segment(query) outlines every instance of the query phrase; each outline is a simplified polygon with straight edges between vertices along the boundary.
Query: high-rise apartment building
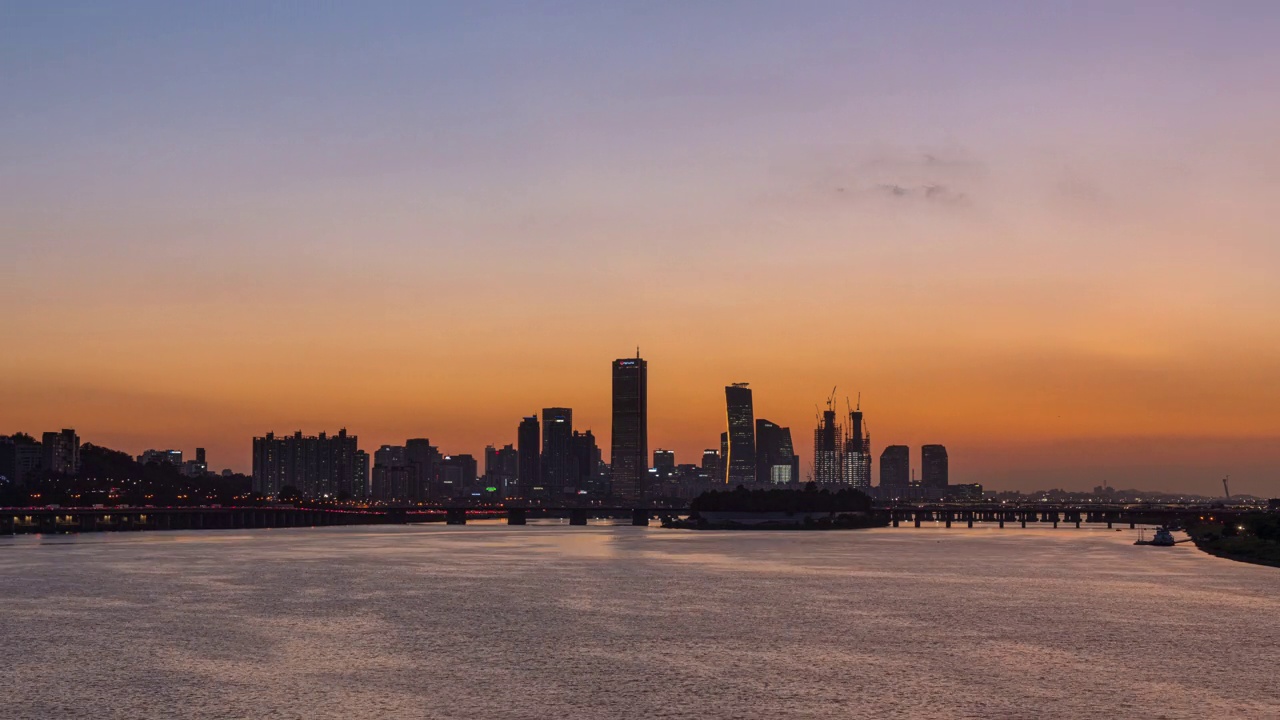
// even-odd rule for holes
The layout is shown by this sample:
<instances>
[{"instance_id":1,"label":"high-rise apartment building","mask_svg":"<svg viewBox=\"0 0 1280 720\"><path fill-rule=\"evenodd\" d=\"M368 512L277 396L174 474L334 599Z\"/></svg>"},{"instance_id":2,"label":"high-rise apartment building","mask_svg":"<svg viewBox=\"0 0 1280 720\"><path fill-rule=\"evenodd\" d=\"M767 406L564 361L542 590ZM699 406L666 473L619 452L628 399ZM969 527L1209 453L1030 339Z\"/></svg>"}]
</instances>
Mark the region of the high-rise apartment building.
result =
<instances>
[{"instance_id":1,"label":"high-rise apartment building","mask_svg":"<svg viewBox=\"0 0 1280 720\"><path fill-rule=\"evenodd\" d=\"M572 449L574 473L576 480L574 484L575 490L580 494L584 491L593 491L597 489L597 482L601 474L602 454L595 437L591 430L583 432L574 431L571 445Z\"/></svg>"},{"instance_id":2,"label":"high-rise apartment building","mask_svg":"<svg viewBox=\"0 0 1280 720\"><path fill-rule=\"evenodd\" d=\"M536 493L542 493L543 489L542 483L540 427L537 415L524 417L518 427L517 440L519 463L519 496L528 499L533 498Z\"/></svg>"},{"instance_id":3,"label":"high-rise apartment building","mask_svg":"<svg viewBox=\"0 0 1280 720\"><path fill-rule=\"evenodd\" d=\"M542 415L542 463L543 485L548 496L560 499L567 491L575 492L576 472L572 450L572 410L568 408L543 408Z\"/></svg>"},{"instance_id":4,"label":"high-rise apartment building","mask_svg":"<svg viewBox=\"0 0 1280 720\"><path fill-rule=\"evenodd\" d=\"M407 499L416 502L443 499L437 497L440 490L437 481L437 469L441 454L436 447L432 446L428 438L413 438L407 440L405 446L405 459L409 472Z\"/></svg>"},{"instance_id":5,"label":"high-rise apartment building","mask_svg":"<svg viewBox=\"0 0 1280 720\"><path fill-rule=\"evenodd\" d=\"M322 432L317 436L305 436L299 431L290 436L277 436L271 433L253 439L253 490L266 496L276 496L284 486L294 487L304 498L337 497L345 493L358 498L356 470L357 437L343 430L331 437Z\"/></svg>"},{"instance_id":6,"label":"high-rise apartment building","mask_svg":"<svg viewBox=\"0 0 1280 720\"><path fill-rule=\"evenodd\" d=\"M636 358L616 359L612 365L612 413L611 464L613 493L618 501L641 504L647 500L646 487L648 458L647 421L647 362L639 357L638 351Z\"/></svg>"},{"instance_id":7,"label":"high-rise apartment building","mask_svg":"<svg viewBox=\"0 0 1280 720\"><path fill-rule=\"evenodd\" d=\"M880 486L887 488L907 488L910 483L910 447L903 445L890 445L885 448L880 457Z\"/></svg>"},{"instance_id":8,"label":"high-rise apartment building","mask_svg":"<svg viewBox=\"0 0 1280 720\"><path fill-rule=\"evenodd\" d=\"M938 444L922 445L921 476L921 485L925 487L938 488L946 488L949 484L949 472L947 451L945 446Z\"/></svg>"},{"instance_id":9,"label":"high-rise apartment building","mask_svg":"<svg viewBox=\"0 0 1280 720\"><path fill-rule=\"evenodd\" d=\"M80 444L79 437L73 429L64 429L59 432L44 432L43 437L43 470L53 474L70 475L76 474L80 468Z\"/></svg>"},{"instance_id":10,"label":"high-rise apartment building","mask_svg":"<svg viewBox=\"0 0 1280 720\"><path fill-rule=\"evenodd\" d=\"M413 473L409 465L405 446L382 445L374 454L373 479L373 499L384 502L403 503L414 501L412 490L413 480Z\"/></svg>"},{"instance_id":11,"label":"high-rise apartment building","mask_svg":"<svg viewBox=\"0 0 1280 720\"><path fill-rule=\"evenodd\" d=\"M750 485L756 481L756 447L752 392L747 383L735 383L725 388L728 432L728 455L725 460L726 472L726 483L731 486Z\"/></svg>"},{"instance_id":12,"label":"high-rise apartment building","mask_svg":"<svg viewBox=\"0 0 1280 720\"><path fill-rule=\"evenodd\" d=\"M508 444L501 448L490 445L485 448L484 473L486 488L494 488L493 492L499 493L503 497L518 496L519 454L515 446Z\"/></svg>"}]
</instances>

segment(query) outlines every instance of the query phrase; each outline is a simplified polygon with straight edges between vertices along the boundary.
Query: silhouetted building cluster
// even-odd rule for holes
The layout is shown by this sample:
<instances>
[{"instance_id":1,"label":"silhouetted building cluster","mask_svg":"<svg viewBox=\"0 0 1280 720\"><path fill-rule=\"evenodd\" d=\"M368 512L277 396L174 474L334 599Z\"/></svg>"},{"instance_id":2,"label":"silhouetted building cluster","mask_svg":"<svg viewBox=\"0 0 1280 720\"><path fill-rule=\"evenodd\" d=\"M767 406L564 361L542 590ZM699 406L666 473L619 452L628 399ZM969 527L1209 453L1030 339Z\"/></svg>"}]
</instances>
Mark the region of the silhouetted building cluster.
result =
<instances>
[{"instance_id":1,"label":"silhouetted building cluster","mask_svg":"<svg viewBox=\"0 0 1280 720\"><path fill-rule=\"evenodd\" d=\"M367 454L357 448L357 437L346 433L344 428L336 435L303 436L301 430L290 436L277 436L271 433L253 439L253 490L266 496L280 496L282 489L289 488L302 497L348 497L359 498L367 496Z\"/></svg>"}]
</instances>

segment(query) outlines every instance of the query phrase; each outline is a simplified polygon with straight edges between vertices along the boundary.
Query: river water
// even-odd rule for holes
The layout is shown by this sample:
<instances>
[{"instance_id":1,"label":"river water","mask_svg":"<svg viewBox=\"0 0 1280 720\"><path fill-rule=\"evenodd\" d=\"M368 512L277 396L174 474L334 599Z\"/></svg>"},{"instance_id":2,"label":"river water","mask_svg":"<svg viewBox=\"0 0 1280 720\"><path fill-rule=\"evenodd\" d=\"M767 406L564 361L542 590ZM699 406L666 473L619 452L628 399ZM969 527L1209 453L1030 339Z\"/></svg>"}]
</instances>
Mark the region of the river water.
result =
<instances>
[{"instance_id":1,"label":"river water","mask_svg":"<svg viewBox=\"0 0 1280 720\"><path fill-rule=\"evenodd\" d=\"M1166 549L1132 546L1137 532L1090 529L907 528L837 532L695 532L633 527L471 524L0 538L0 718L902 718L1280 717L1280 571L1209 557L1188 544Z\"/></svg>"}]
</instances>

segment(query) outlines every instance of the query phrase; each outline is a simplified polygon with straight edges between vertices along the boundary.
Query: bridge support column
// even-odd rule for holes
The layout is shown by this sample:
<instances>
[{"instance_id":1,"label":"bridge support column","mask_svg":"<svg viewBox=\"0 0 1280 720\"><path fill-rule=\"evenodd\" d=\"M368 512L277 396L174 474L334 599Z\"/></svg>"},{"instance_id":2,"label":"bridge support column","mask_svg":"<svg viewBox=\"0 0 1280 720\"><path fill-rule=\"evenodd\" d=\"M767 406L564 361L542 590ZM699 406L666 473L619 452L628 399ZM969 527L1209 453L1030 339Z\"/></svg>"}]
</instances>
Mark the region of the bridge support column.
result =
<instances>
[{"instance_id":1,"label":"bridge support column","mask_svg":"<svg viewBox=\"0 0 1280 720\"><path fill-rule=\"evenodd\" d=\"M466 512L465 508L455 508L446 510L446 524L451 525L466 525Z\"/></svg>"},{"instance_id":2,"label":"bridge support column","mask_svg":"<svg viewBox=\"0 0 1280 720\"><path fill-rule=\"evenodd\" d=\"M951 528L952 522L952 514L949 510L945 515L945 528Z\"/></svg>"},{"instance_id":3,"label":"bridge support column","mask_svg":"<svg viewBox=\"0 0 1280 720\"><path fill-rule=\"evenodd\" d=\"M1129 524L1129 529L1132 529L1130 530L1136 529L1136 523L1132 519Z\"/></svg>"},{"instance_id":4,"label":"bridge support column","mask_svg":"<svg viewBox=\"0 0 1280 720\"><path fill-rule=\"evenodd\" d=\"M648 526L650 522L650 516L648 510L644 509L634 509L632 512L632 520L631 524L634 526Z\"/></svg>"},{"instance_id":5,"label":"bridge support column","mask_svg":"<svg viewBox=\"0 0 1280 720\"><path fill-rule=\"evenodd\" d=\"M972 529L974 525L973 512L969 512L967 520L967 528Z\"/></svg>"},{"instance_id":6,"label":"bridge support column","mask_svg":"<svg viewBox=\"0 0 1280 720\"><path fill-rule=\"evenodd\" d=\"M914 519L914 528L921 528L921 519L920 514L917 510L917 512L913 513Z\"/></svg>"},{"instance_id":7,"label":"bridge support column","mask_svg":"<svg viewBox=\"0 0 1280 720\"><path fill-rule=\"evenodd\" d=\"M525 525L527 521L527 511L523 508L509 508L507 511L507 517L508 525Z\"/></svg>"},{"instance_id":8,"label":"bridge support column","mask_svg":"<svg viewBox=\"0 0 1280 720\"><path fill-rule=\"evenodd\" d=\"M899 519L895 513L892 518L892 527L896 528L899 527Z\"/></svg>"},{"instance_id":9,"label":"bridge support column","mask_svg":"<svg viewBox=\"0 0 1280 720\"><path fill-rule=\"evenodd\" d=\"M586 509L572 509L570 513L569 524L572 526L583 526L587 525L588 518Z\"/></svg>"}]
</instances>

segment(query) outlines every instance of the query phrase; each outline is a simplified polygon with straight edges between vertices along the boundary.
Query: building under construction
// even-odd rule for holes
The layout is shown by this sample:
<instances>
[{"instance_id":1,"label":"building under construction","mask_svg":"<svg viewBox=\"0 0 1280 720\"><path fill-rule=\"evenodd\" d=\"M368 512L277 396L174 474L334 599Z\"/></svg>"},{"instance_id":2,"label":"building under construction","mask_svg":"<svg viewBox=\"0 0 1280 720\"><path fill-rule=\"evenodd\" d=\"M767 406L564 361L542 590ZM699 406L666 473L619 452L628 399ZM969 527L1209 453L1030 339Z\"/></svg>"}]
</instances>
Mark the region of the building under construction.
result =
<instances>
[{"instance_id":1,"label":"building under construction","mask_svg":"<svg viewBox=\"0 0 1280 720\"><path fill-rule=\"evenodd\" d=\"M852 487L862 489L871 488L871 452L870 439L859 404L857 409L849 411L849 425L843 425L837 420L838 416L835 406L835 389L827 400L827 409L819 416L814 438L814 450L813 479L819 486L835 488Z\"/></svg>"}]
</instances>

